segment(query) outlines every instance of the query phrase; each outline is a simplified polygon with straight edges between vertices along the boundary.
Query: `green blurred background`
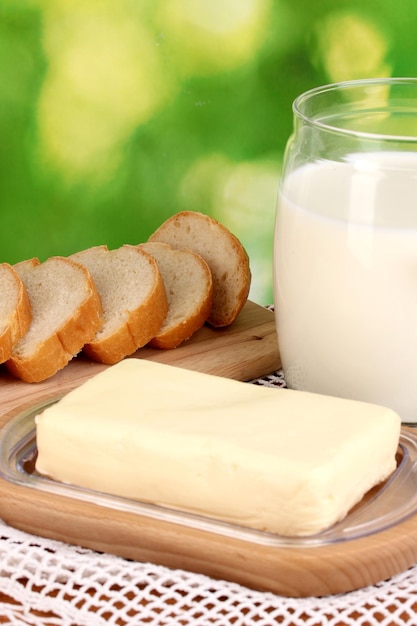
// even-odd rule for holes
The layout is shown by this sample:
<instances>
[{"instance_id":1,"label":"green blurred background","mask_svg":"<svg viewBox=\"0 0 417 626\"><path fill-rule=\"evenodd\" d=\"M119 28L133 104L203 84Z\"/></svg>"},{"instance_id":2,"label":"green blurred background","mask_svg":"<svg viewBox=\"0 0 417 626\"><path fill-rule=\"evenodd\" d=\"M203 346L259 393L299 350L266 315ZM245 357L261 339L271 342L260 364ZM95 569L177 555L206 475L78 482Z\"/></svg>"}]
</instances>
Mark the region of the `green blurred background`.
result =
<instances>
[{"instance_id":1,"label":"green blurred background","mask_svg":"<svg viewBox=\"0 0 417 626\"><path fill-rule=\"evenodd\" d=\"M144 241L165 218L182 209L202 210L223 222L241 239L250 254L253 277L251 299L263 304L272 302L272 252L275 203L284 148L292 128L291 102L300 92L320 84L353 78L416 75L415 27L417 12L416 0L111 0L0 0L0 260L12 263L33 256L65 255L88 246L105 243L110 247Z\"/></svg>"}]
</instances>

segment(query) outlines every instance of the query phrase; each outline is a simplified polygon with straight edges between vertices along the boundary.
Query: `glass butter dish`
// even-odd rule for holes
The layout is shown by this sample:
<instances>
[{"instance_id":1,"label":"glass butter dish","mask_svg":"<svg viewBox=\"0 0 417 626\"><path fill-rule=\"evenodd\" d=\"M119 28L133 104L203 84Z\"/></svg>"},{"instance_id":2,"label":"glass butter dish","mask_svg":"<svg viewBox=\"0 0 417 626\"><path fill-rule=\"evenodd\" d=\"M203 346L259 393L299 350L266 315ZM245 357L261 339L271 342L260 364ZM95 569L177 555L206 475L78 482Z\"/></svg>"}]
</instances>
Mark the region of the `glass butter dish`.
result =
<instances>
[{"instance_id":1,"label":"glass butter dish","mask_svg":"<svg viewBox=\"0 0 417 626\"><path fill-rule=\"evenodd\" d=\"M15 412L0 430L0 515L5 522L29 532L138 560L149 560L167 566L194 570L217 578L222 577L253 587L293 596L320 595L343 592L377 582L417 563L417 430L402 427L397 458L397 468L388 481L370 491L358 505L343 520L324 532L308 537L285 537L183 512L57 482L38 474L35 469L36 449L35 416L56 399ZM345 554L357 557L368 560L357 567L344 560ZM354 572L341 571L339 578L336 571L353 567ZM409 548L414 536L414 549ZM246 559L242 568L242 557Z\"/></svg>"}]
</instances>

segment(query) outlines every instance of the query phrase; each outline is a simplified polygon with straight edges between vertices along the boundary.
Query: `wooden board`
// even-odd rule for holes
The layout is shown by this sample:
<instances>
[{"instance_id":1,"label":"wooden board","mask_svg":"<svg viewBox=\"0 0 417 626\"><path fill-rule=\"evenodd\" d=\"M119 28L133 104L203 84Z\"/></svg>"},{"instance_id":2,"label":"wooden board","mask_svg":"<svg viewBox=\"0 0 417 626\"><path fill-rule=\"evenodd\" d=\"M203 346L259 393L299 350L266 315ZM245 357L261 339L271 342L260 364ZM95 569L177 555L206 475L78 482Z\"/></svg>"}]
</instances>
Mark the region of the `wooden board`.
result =
<instances>
[{"instance_id":1,"label":"wooden board","mask_svg":"<svg viewBox=\"0 0 417 626\"><path fill-rule=\"evenodd\" d=\"M107 507L103 502L75 498L65 494L53 493L13 482L0 475L0 516L6 523L30 533L133 559L204 573L215 578L231 580L256 589L293 597L314 596L341 593L376 583L404 570L417 561L417 517L413 514L381 531L354 540L313 544L302 548L296 545L277 545L273 542L252 541L237 534L225 535L205 527L185 526L175 520L148 516L129 509ZM213 373L241 380L250 380L267 374L279 368L280 362L273 313L249 301L238 319L230 328L221 331L205 327L188 343L178 349L166 352L144 349L135 354L136 358L152 359L191 369ZM4 369L0 374L0 425L8 424L25 407L66 392L106 367L81 357L76 359L50 380L35 385L14 380Z\"/></svg>"},{"instance_id":2,"label":"wooden board","mask_svg":"<svg viewBox=\"0 0 417 626\"><path fill-rule=\"evenodd\" d=\"M243 381L251 380L270 373L280 368L280 363L274 313L267 309L252 302L248 301L233 324L225 329L214 329L208 326L201 328L188 342L173 350L158 350L145 347L137 351L133 356L235 379ZM65 393L109 366L93 362L82 356L76 358L61 371L48 380L38 383L28 384L14 378L9 374L4 366L0 366L0 417L15 407Z\"/></svg>"},{"instance_id":3,"label":"wooden board","mask_svg":"<svg viewBox=\"0 0 417 626\"><path fill-rule=\"evenodd\" d=\"M346 592L377 583L405 570L417 561L417 515L406 516L400 523L386 524L381 532L372 532L364 525L365 533L357 539L306 543L300 541L276 542L270 535L264 541L255 530L253 537L238 532L226 533L218 532L209 519L204 523L181 523L182 515L162 514L154 515L140 504L141 511L135 510L136 502L116 499L112 505L112 496L94 495L78 490L80 497L74 491L56 483L51 491L29 485L15 484L0 474L0 516L7 523L27 532L135 560L202 573L215 578L237 582L247 587L291 597L321 596ZM366 499L349 514L354 527L367 504ZM405 491L401 489L401 497L415 497L415 473ZM391 507L398 498L396 492L387 498ZM410 449L416 448L417 435L414 431ZM411 463L416 464L415 450L411 450L414 457ZM27 469L28 475L32 475L33 469ZM26 463L33 468L33 462Z\"/></svg>"}]
</instances>

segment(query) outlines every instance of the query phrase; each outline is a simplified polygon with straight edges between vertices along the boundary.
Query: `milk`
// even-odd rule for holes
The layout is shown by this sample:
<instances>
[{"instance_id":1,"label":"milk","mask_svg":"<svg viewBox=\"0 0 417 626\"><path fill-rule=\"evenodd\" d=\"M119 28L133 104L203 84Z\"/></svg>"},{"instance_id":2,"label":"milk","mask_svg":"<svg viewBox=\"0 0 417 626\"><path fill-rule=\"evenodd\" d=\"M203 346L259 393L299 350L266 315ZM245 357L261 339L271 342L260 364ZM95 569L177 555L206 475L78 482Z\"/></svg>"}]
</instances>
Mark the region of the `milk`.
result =
<instances>
[{"instance_id":1,"label":"milk","mask_svg":"<svg viewBox=\"0 0 417 626\"><path fill-rule=\"evenodd\" d=\"M290 173L281 186L276 224L275 264L275 300L280 349L287 384L293 388L368 401L391 407L399 413L403 421L417 422L417 155L402 153L373 153L366 155L352 155L343 163L320 162L306 165Z\"/></svg>"}]
</instances>

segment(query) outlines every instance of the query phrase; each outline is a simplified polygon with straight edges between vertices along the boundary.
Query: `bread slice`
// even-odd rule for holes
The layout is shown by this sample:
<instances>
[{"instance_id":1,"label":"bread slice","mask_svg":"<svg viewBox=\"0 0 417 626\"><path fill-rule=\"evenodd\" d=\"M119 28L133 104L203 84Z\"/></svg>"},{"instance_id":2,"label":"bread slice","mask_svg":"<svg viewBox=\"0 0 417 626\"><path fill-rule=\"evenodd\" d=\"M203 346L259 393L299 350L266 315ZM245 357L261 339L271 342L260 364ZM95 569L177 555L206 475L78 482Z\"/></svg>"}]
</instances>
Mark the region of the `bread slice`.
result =
<instances>
[{"instance_id":1,"label":"bread slice","mask_svg":"<svg viewBox=\"0 0 417 626\"><path fill-rule=\"evenodd\" d=\"M158 333L150 342L149 346L164 349L171 349L177 347L192 336L204 323L211 312L213 292L213 284L211 272L207 264L202 257L190 250L176 250L167 244L159 242L147 242L138 246L150 253L156 260L165 285L168 303L168 313Z\"/></svg>"},{"instance_id":2,"label":"bread slice","mask_svg":"<svg viewBox=\"0 0 417 626\"><path fill-rule=\"evenodd\" d=\"M57 256L48 258L43 264L36 258L21 262L14 266L21 278L29 296L32 313L32 320L27 332L15 346L11 356L6 365L12 374L27 382L38 382L50 377L67 364L96 333L101 324L101 306L100 299L94 284L88 272L85 268L66 258Z\"/></svg>"},{"instance_id":3,"label":"bread slice","mask_svg":"<svg viewBox=\"0 0 417 626\"><path fill-rule=\"evenodd\" d=\"M0 362L1 364L10 358L14 345L21 339L28 329L31 321L31 309L29 299L27 292L19 275L15 269L8 263L1 263L0 268Z\"/></svg>"},{"instance_id":4,"label":"bread slice","mask_svg":"<svg viewBox=\"0 0 417 626\"><path fill-rule=\"evenodd\" d=\"M85 265L90 272L95 282L102 301L104 322L102 327L93 339L84 346L84 353L93 360L113 365L146 344L157 334L167 314L168 306L164 284L155 259L148 253L136 246L126 245L111 251L104 245L90 248L74 254L71 258Z\"/></svg>"},{"instance_id":5,"label":"bread slice","mask_svg":"<svg viewBox=\"0 0 417 626\"><path fill-rule=\"evenodd\" d=\"M163 223L150 237L148 241L157 241L169 244L175 248L189 248L204 258L211 270L213 279L213 306L207 321L214 327L222 327L231 324L235 319L246 302L249 292L251 277L248 255L239 240L224 226L214 219L199 212L184 211L174 215Z\"/></svg>"}]
</instances>

